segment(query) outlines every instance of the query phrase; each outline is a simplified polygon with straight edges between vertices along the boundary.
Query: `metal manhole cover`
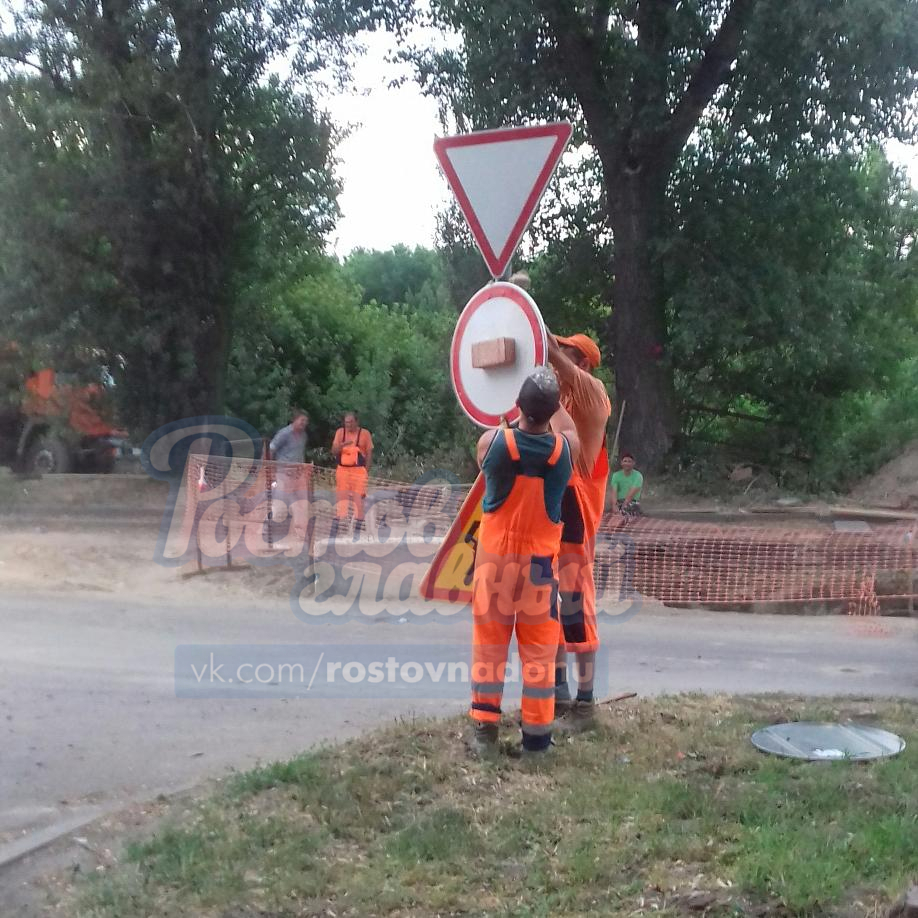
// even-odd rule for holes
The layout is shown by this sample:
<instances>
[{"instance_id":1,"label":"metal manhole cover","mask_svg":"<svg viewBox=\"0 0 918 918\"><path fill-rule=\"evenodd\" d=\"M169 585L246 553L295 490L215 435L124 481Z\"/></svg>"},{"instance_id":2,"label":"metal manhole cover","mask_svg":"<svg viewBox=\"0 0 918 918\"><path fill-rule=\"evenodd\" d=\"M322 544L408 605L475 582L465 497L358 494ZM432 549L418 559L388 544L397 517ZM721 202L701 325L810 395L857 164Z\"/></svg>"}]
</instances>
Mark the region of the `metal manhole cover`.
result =
<instances>
[{"instance_id":1,"label":"metal manhole cover","mask_svg":"<svg viewBox=\"0 0 918 918\"><path fill-rule=\"evenodd\" d=\"M754 733L751 740L760 751L776 755L812 761L853 760L866 760L894 756L905 748L905 741L897 735L879 728L854 724L796 722L770 726Z\"/></svg>"}]
</instances>

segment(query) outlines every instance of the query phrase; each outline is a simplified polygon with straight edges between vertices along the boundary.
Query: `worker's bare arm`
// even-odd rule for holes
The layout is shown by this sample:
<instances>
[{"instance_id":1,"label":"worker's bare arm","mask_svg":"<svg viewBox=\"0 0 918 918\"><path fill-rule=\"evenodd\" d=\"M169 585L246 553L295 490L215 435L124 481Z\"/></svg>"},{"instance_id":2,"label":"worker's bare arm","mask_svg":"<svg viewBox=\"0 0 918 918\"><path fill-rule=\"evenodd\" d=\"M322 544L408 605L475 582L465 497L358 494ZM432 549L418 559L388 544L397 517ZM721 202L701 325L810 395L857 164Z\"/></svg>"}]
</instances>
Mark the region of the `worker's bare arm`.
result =
<instances>
[{"instance_id":1,"label":"worker's bare arm","mask_svg":"<svg viewBox=\"0 0 918 918\"><path fill-rule=\"evenodd\" d=\"M580 440L573 420L568 412L561 406L552 418L551 423L551 427L554 432L564 435L570 445L571 457L572 463L576 464L578 458L580 453Z\"/></svg>"},{"instance_id":2,"label":"worker's bare arm","mask_svg":"<svg viewBox=\"0 0 918 918\"><path fill-rule=\"evenodd\" d=\"M583 372L564 352L559 345L555 336L549 332L548 337L549 352L548 350L549 361L556 373L562 385L573 385L579 374Z\"/></svg>"},{"instance_id":3,"label":"worker's bare arm","mask_svg":"<svg viewBox=\"0 0 918 918\"><path fill-rule=\"evenodd\" d=\"M477 447L477 462L480 469L482 465L485 457L494 439L498 432L498 429L489 429L479 439Z\"/></svg>"}]
</instances>

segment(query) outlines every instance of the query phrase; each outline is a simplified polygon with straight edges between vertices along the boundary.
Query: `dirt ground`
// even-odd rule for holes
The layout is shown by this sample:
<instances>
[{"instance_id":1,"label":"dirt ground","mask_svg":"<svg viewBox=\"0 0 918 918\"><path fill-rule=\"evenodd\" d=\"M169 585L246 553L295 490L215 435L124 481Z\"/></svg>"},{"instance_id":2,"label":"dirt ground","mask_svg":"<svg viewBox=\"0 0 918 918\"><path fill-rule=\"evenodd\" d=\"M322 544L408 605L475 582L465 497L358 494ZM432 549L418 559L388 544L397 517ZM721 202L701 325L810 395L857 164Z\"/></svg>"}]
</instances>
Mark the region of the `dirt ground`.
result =
<instances>
[{"instance_id":1,"label":"dirt ground","mask_svg":"<svg viewBox=\"0 0 918 918\"><path fill-rule=\"evenodd\" d=\"M268 601L287 595L296 578L294 568L283 564L260 569L246 568L231 574L213 571L206 576L182 577L194 567L154 563L169 497L168 485L139 475L79 475L51 476L38 480L23 479L0 471L0 589L37 589L74 594L101 592L120 598L195 604L225 601ZM767 526L832 526L828 504L787 506L763 503L753 488L743 501L738 493L719 500L680 495L663 486L658 495L651 487L645 502L648 513L679 519L715 519ZM918 506L918 442L905 454L876 473L864 488L852 495L860 504L893 507ZM176 521L167 532L165 555L175 555L180 542ZM181 520L181 498L172 520Z\"/></svg>"},{"instance_id":2,"label":"dirt ground","mask_svg":"<svg viewBox=\"0 0 918 918\"><path fill-rule=\"evenodd\" d=\"M188 604L219 604L221 600L257 600L286 595L294 581L294 572L287 566L258 570L248 569L230 574L216 571L206 576L183 578L180 570L152 563L157 534L155 526L120 525L67 528L59 523L52 528L42 524L3 529L0 533L0 589L24 591L35 588L72 595L91 592L112 594L120 598Z\"/></svg>"},{"instance_id":3,"label":"dirt ground","mask_svg":"<svg viewBox=\"0 0 918 918\"><path fill-rule=\"evenodd\" d=\"M59 476L30 481L3 474L0 478L0 589L16 593L40 591L87 602L105 595L128 608L134 600L208 610L235 603L252 608L278 609L278 599L286 600L294 580L294 570L286 565L228 573L218 572L185 578L178 567L154 563L169 488L141 476ZM103 825L97 836L86 830L88 848L78 844L85 857L81 870L95 870L109 858L105 839L120 834L120 828L136 828L159 809L146 804ZM703 511L718 509L710 500L683 501L681 507ZM771 515L759 515L754 522L788 524ZM664 642L660 634L651 641L658 656ZM663 679L659 668L647 671L651 680ZM176 543L174 536L167 544L166 555L172 554ZM681 672L686 666L681 656L672 666ZM811 619L803 627L826 627ZM813 642L823 647L822 639Z\"/></svg>"},{"instance_id":4,"label":"dirt ground","mask_svg":"<svg viewBox=\"0 0 918 918\"><path fill-rule=\"evenodd\" d=\"M204 577L182 577L189 569L154 562L169 496L169 486L142 475L66 475L27 480L0 469L0 588L47 590L75 594L98 592L128 599L185 603L270 600L287 595L296 578L294 568L284 564L260 569L246 568L231 574L215 571ZM718 498L682 494L670 481L650 482L644 502L648 514L680 520L698 519L782 527L831 527L833 514L828 504L776 500L751 481L727 484ZM899 457L880 469L841 503L902 509L918 508L918 440ZM166 555L175 555L179 541L174 523L166 541ZM180 521L182 505L180 494L173 520Z\"/></svg>"},{"instance_id":5,"label":"dirt ground","mask_svg":"<svg viewBox=\"0 0 918 918\"><path fill-rule=\"evenodd\" d=\"M193 567L158 564L155 560L168 497L168 487L140 476L53 476L38 480L25 480L6 475L0 477L0 589L19 590L37 589L74 595L97 592L120 598L188 604L219 604L221 600L264 601L288 594L295 577L293 569L285 565L259 570L248 568L229 574L213 572L205 576L185 576ZM165 542L165 555L176 555L180 537L174 524Z\"/></svg>"},{"instance_id":6,"label":"dirt ground","mask_svg":"<svg viewBox=\"0 0 918 918\"><path fill-rule=\"evenodd\" d=\"M897 457L881 467L857 486L850 495L855 501L868 505L898 509L918 509L918 441L914 441Z\"/></svg>"}]
</instances>

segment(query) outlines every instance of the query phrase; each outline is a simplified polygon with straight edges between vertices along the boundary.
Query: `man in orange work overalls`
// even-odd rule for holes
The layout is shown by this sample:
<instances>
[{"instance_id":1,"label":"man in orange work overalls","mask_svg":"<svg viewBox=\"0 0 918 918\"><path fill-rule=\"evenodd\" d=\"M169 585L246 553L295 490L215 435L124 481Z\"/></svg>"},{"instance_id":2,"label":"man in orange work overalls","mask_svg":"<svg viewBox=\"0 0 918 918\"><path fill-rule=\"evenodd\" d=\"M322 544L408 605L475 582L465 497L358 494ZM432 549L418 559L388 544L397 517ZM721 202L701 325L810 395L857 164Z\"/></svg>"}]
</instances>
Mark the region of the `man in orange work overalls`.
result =
<instances>
[{"instance_id":1,"label":"man in orange work overalls","mask_svg":"<svg viewBox=\"0 0 918 918\"><path fill-rule=\"evenodd\" d=\"M604 509L609 465L606 447L606 427L612 410L605 385L592 374L600 363L600 350L588 335L578 334L568 338L549 336L549 359L557 374L561 388L561 401L575 424L581 447L563 503L563 530L560 555L560 603L563 640L558 649L555 698L559 708L569 709L579 719L589 720L593 713L594 700L593 690L596 651L599 645L596 615L596 595L594 573L596 535ZM576 699L572 703L567 676L567 651L575 654L578 687Z\"/></svg>"},{"instance_id":2,"label":"man in orange work overalls","mask_svg":"<svg viewBox=\"0 0 918 918\"><path fill-rule=\"evenodd\" d=\"M337 460L336 477L336 518L332 533L336 533L342 519L346 521L353 507L356 533L362 532L364 519L363 504L367 491L368 473L372 459L373 441L369 431L359 427L356 412L348 412L344 417L344 426L336 431L332 446L332 455Z\"/></svg>"},{"instance_id":3,"label":"man in orange work overalls","mask_svg":"<svg viewBox=\"0 0 918 918\"><path fill-rule=\"evenodd\" d=\"M501 428L484 433L478 442L478 459L486 485L473 582L472 718L475 722L475 747L480 751L496 748L509 643L515 627L523 681L522 704L522 745L524 752L540 753L550 747L554 708L554 668L559 639L557 561L561 536L561 503L580 448L573 421L560 406L560 387L553 371L541 366L524 381L517 400L521 414L518 428Z\"/></svg>"}]
</instances>

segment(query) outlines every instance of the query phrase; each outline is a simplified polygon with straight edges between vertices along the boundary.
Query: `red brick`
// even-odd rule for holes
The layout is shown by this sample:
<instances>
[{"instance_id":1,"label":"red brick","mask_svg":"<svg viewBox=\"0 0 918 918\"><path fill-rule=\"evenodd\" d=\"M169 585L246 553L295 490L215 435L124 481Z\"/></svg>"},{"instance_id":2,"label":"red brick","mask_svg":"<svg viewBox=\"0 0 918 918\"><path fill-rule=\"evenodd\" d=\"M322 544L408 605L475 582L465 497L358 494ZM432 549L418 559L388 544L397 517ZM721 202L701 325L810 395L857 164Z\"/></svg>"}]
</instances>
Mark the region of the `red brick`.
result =
<instances>
[{"instance_id":1,"label":"red brick","mask_svg":"<svg viewBox=\"0 0 918 918\"><path fill-rule=\"evenodd\" d=\"M484 369L500 367L512 365L515 361L515 341L511 338L500 338L477 342L472 345L472 367Z\"/></svg>"}]
</instances>

